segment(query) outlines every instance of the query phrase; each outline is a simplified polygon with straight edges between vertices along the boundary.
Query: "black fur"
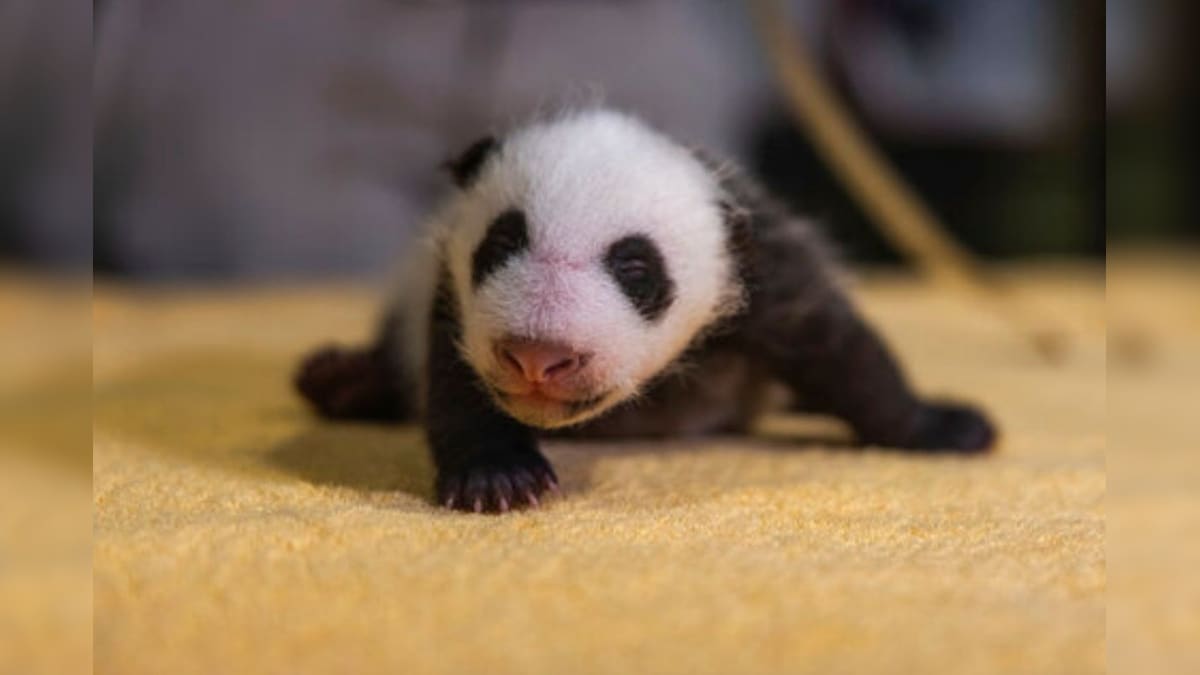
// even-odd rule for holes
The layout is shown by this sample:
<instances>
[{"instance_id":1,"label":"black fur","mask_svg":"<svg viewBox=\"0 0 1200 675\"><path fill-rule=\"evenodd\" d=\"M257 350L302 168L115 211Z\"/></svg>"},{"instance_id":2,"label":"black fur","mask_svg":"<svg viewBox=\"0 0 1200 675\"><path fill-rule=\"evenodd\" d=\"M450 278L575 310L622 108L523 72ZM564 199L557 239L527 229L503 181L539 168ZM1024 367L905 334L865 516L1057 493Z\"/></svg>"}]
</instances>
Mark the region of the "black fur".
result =
<instances>
[{"instance_id":1,"label":"black fur","mask_svg":"<svg viewBox=\"0 0 1200 675\"><path fill-rule=\"evenodd\" d=\"M356 419L378 421L402 421L415 418L417 410L413 382L394 353L398 318L388 315L374 344L366 348L349 348L331 345L318 349L305 358L294 377L294 386L317 412L326 417L337 419Z\"/></svg>"},{"instance_id":2,"label":"black fur","mask_svg":"<svg viewBox=\"0 0 1200 675\"><path fill-rule=\"evenodd\" d=\"M649 321L655 321L661 318L674 300L674 283L669 274L661 253L650 238L640 235L634 235L620 239L609 247L604 260L605 266L642 317Z\"/></svg>"},{"instance_id":3,"label":"black fur","mask_svg":"<svg viewBox=\"0 0 1200 675\"><path fill-rule=\"evenodd\" d=\"M524 213L516 209L509 209L498 216L489 227L484 238L475 250L472 260L472 286L478 288L490 274L498 269L513 256L525 250L529 245L527 225Z\"/></svg>"},{"instance_id":4,"label":"black fur","mask_svg":"<svg viewBox=\"0 0 1200 675\"><path fill-rule=\"evenodd\" d=\"M467 189L473 184L487 159L500 149L500 144L493 136L487 136L476 141L457 157L445 162L444 166L451 174L456 185L462 189Z\"/></svg>"},{"instance_id":5,"label":"black fur","mask_svg":"<svg viewBox=\"0 0 1200 675\"><path fill-rule=\"evenodd\" d=\"M761 365L773 378L785 382L807 410L838 416L852 427L861 443L905 449L973 452L987 449L995 439L991 424L979 411L967 406L924 401L912 390L897 362L878 335L865 323L836 282L836 271L825 245L807 223L793 217L743 178L727 174L724 185L739 208L747 214L749 240L736 249L748 303L734 326L745 357Z\"/></svg>"},{"instance_id":6,"label":"black fur","mask_svg":"<svg viewBox=\"0 0 1200 675\"><path fill-rule=\"evenodd\" d=\"M557 491L557 478L552 468L539 450L534 431L507 416L496 407L474 370L462 359L458 347L460 328L457 306L447 277L443 275L432 314L428 360L428 383L425 428L430 449L437 472L435 491L439 504L459 510L497 512L536 504L545 491Z\"/></svg>"}]
</instances>

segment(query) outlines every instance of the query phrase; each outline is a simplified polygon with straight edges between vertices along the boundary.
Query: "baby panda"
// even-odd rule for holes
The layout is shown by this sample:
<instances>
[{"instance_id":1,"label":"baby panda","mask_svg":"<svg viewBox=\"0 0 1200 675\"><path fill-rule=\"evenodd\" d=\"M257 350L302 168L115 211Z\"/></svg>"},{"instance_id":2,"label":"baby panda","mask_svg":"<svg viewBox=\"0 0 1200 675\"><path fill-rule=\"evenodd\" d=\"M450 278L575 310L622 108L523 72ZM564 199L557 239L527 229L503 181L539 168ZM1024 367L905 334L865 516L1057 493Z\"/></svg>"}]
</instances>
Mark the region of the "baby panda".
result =
<instances>
[{"instance_id":1,"label":"baby panda","mask_svg":"<svg viewBox=\"0 0 1200 675\"><path fill-rule=\"evenodd\" d=\"M364 348L325 347L306 359L295 378L298 389L320 414L333 418L423 421L436 472L435 499L449 509L496 512L531 506L558 487L555 472L538 448L538 436L653 437L746 432L768 403L770 388L785 385L801 409L844 419L862 444L926 451L977 452L993 445L993 427L982 413L967 405L927 400L915 393L880 337L866 324L838 283L838 271L810 223L786 211L732 168L671 140L631 115L594 108L534 122L501 138L484 137L447 165L458 189L431 221L425 245L415 246L374 343Z\"/></svg>"}]
</instances>

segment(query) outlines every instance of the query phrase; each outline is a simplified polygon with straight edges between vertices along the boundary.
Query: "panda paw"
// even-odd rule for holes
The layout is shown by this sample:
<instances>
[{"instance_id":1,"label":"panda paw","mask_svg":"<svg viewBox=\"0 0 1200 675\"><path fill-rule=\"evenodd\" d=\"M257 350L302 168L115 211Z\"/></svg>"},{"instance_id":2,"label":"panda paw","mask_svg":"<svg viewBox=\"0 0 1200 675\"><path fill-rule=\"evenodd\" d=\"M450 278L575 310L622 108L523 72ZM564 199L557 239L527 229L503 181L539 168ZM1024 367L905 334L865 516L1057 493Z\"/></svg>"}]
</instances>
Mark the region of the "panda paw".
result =
<instances>
[{"instance_id":1,"label":"panda paw","mask_svg":"<svg viewBox=\"0 0 1200 675\"><path fill-rule=\"evenodd\" d=\"M405 405L395 377L379 354L365 349L350 349L328 346L316 351L303 360L294 378L295 387L321 415L332 419L403 420Z\"/></svg>"},{"instance_id":2,"label":"panda paw","mask_svg":"<svg viewBox=\"0 0 1200 675\"><path fill-rule=\"evenodd\" d=\"M446 508L475 513L501 513L529 507L538 507L546 494L561 495L558 480L552 467L539 453L469 466L456 470L441 470L438 475L435 490L438 503Z\"/></svg>"},{"instance_id":3,"label":"panda paw","mask_svg":"<svg viewBox=\"0 0 1200 675\"><path fill-rule=\"evenodd\" d=\"M969 405L942 402L928 403L923 410L913 433L906 445L909 449L939 452L975 453L987 451L994 445L997 435L994 426L982 412Z\"/></svg>"}]
</instances>

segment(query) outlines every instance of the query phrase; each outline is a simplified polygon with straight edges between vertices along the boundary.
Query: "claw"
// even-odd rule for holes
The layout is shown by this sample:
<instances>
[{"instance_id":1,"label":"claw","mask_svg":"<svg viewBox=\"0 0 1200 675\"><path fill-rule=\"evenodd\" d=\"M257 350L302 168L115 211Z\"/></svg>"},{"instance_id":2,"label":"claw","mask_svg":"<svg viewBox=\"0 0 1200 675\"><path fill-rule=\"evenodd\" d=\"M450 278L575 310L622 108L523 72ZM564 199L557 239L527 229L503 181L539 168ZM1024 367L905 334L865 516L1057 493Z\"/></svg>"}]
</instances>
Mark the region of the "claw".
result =
<instances>
[{"instance_id":1,"label":"claw","mask_svg":"<svg viewBox=\"0 0 1200 675\"><path fill-rule=\"evenodd\" d=\"M456 499L454 495L451 495L444 503L444 507L448 509L453 509Z\"/></svg>"},{"instance_id":2,"label":"claw","mask_svg":"<svg viewBox=\"0 0 1200 675\"><path fill-rule=\"evenodd\" d=\"M524 494L529 504L534 507L539 507L540 504L535 494L530 490L525 490Z\"/></svg>"},{"instance_id":3,"label":"claw","mask_svg":"<svg viewBox=\"0 0 1200 675\"><path fill-rule=\"evenodd\" d=\"M509 511L509 505L507 501L503 496L498 498L499 511L503 513Z\"/></svg>"},{"instance_id":4,"label":"claw","mask_svg":"<svg viewBox=\"0 0 1200 675\"><path fill-rule=\"evenodd\" d=\"M473 505L473 509L475 513L482 513L482 503L480 498L475 498Z\"/></svg>"}]
</instances>

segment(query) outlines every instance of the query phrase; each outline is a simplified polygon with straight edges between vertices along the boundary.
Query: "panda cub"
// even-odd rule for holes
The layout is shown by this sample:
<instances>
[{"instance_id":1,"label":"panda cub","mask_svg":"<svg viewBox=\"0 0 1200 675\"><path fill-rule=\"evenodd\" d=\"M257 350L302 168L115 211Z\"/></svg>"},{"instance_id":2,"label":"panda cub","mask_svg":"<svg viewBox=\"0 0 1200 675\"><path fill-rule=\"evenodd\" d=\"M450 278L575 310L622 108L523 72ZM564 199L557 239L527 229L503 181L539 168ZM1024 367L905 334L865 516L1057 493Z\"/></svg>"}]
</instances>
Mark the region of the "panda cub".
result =
<instances>
[{"instance_id":1,"label":"panda cub","mask_svg":"<svg viewBox=\"0 0 1200 675\"><path fill-rule=\"evenodd\" d=\"M864 321L837 282L837 272L822 240L807 222L788 213L735 171L669 139L632 116L594 108L530 124L503 137L481 139L447 165L459 189L431 220L426 246L416 246L374 344L358 349L327 347L310 356L298 370L297 388L319 413L332 418L423 421L436 470L436 499L448 509L496 512L537 505L545 493L558 491L556 474L537 446L540 434L596 437L653 437L745 432L767 404L769 386L786 385L800 409L844 419L862 444L917 450L975 452L992 446L995 432L985 416L970 406L926 400L915 393L879 336Z\"/></svg>"}]
</instances>

